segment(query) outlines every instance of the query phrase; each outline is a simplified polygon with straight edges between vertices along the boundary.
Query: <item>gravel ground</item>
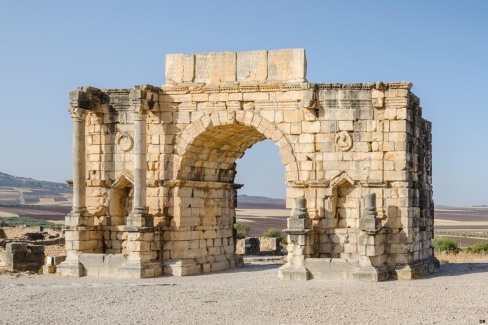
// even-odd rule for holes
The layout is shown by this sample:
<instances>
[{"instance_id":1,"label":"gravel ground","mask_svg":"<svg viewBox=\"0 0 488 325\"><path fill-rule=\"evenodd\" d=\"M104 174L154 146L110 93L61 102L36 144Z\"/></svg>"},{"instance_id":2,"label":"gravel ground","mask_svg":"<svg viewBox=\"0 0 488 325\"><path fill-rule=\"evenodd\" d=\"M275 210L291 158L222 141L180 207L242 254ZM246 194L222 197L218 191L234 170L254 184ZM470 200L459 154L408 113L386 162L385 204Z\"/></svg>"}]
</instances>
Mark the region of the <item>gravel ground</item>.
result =
<instances>
[{"instance_id":1,"label":"gravel ground","mask_svg":"<svg viewBox=\"0 0 488 325\"><path fill-rule=\"evenodd\" d=\"M488 323L488 263L471 263L442 265L441 270L435 277L410 281L391 281L376 283L327 281L289 282L278 280L276 276L279 264L248 264L244 268L221 273L187 277L165 277L149 279L84 278L70 278L51 275L0 275L0 324L174 324L383 324L471 324Z\"/></svg>"}]
</instances>

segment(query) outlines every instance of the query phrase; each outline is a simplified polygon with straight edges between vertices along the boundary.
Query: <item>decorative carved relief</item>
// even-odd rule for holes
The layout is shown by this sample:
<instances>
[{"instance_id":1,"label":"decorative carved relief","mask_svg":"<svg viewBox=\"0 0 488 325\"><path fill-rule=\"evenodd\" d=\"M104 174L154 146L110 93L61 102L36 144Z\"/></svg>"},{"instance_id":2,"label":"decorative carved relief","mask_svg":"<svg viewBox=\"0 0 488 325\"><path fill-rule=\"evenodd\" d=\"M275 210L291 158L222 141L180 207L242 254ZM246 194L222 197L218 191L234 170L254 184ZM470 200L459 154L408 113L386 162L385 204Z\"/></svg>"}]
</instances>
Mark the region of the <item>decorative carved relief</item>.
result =
<instances>
[{"instance_id":1,"label":"decorative carved relief","mask_svg":"<svg viewBox=\"0 0 488 325\"><path fill-rule=\"evenodd\" d=\"M303 99L301 103L301 106L304 108L310 109L314 109L316 104L315 95L315 89L312 88L312 89L307 90L304 95Z\"/></svg>"},{"instance_id":2,"label":"decorative carved relief","mask_svg":"<svg viewBox=\"0 0 488 325\"><path fill-rule=\"evenodd\" d=\"M139 104L135 104L135 102L133 102L132 109L132 111L134 118L144 118L147 116L148 110L142 102Z\"/></svg>"},{"instance_id":3,"label":"decorative carved relief","mask_svg":"<svg viewBox=\"0 0 488 325\"><path fill-rule=\"evenodd\" d=\"M120 134L117 138L117 145L121 151L126 152L130 151L133 148L134 142L133 138L128 134L126 133L122 133L124 134Z\"/></svg>"},{"instance_id":4,"label":"decorative carved relief","mask_svg":"<svg viewBox=\"0 0 488 325\"><path fill-rule=\"evenodd\" d=\"M242 106L244 110L251 110L251 111L255 109L254 102L250 101L252 102L242 102Z\"/></svg>"},{"instance_id":5,"label":"decorative carved relief","mask_svg":"<svg viewBox=\"0 0 488 325\"><path fill-rule=\"evenodd\" d=\"M384 108L384 98L372 98L372 106L375 108L379 109Z\"/></svg>"},{"instance_id":6,"label":"decorative carved relief","mask_svg":"<svg viewBox=\"0 0 488 325\"><path fill-rule=\"evenodd\" d=\"M336 134L335 139L335 143L337 148L342 151L348 151L352 148L353 142L353 140L349 132L345 131L341 131Z\"/></svg>"}]
</instances>

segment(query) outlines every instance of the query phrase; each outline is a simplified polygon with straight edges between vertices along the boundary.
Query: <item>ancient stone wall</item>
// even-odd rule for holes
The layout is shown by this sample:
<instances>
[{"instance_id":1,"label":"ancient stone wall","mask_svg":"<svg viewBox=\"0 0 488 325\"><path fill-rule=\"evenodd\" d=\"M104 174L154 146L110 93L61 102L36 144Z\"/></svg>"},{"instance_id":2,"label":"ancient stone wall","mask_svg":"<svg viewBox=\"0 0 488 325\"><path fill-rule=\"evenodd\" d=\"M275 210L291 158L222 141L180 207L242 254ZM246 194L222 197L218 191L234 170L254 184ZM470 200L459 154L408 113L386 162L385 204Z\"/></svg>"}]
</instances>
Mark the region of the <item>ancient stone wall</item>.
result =
<instances>
[{"instance_id":1,"label":"ancient stone wall","mask_svg":"<svg viewBox=\"0 0 488 325\"><path fill-rule=\"evenodd\" d=\"M5 255L5 266L8 271L29 271L37 273L40 269L44 263L44 246L39 245L35 245L24 243L16 242L6 244Z\"/></svg>"},{"instance_id":2,"label":"ancient stone wall","mask_svg":"<svg viewBox=\"0 0 488 325\"><path fill-rule=\"evenodd\" d=\"M119 276L148 277L164 273L182 275L222 270L240 264L235 254L234 224L236 192L240 185L234 183L236 162L251 145L269 138L277 145L284 166L288 208L297 208L294 201L302 196L307 201L305 222L293 221L290 233L289 258L297 262L288 268L303 272L305 259L350 259L359 279L381 280L391 276L407 277L431 271L435 268L431 242L433 227L431 173L431 142L430 123L422 118L418 99L410 91L412 84L407 82L338 84L306 82L306 52L302 49L282 50L168 55L166 59L166 83L161 87L144 85L129 89L99 89L83 87L69 93L74 132L74 204L72 213L67 217L66 247L69 259L58 268L63 275L101 274L105 272L93 272L80 259L80 253L123 256L116 268ZM371 208L365 209L364 197L375 194ZM304 271L305 279L314 275Z\"/></svg>"}]
</instances>

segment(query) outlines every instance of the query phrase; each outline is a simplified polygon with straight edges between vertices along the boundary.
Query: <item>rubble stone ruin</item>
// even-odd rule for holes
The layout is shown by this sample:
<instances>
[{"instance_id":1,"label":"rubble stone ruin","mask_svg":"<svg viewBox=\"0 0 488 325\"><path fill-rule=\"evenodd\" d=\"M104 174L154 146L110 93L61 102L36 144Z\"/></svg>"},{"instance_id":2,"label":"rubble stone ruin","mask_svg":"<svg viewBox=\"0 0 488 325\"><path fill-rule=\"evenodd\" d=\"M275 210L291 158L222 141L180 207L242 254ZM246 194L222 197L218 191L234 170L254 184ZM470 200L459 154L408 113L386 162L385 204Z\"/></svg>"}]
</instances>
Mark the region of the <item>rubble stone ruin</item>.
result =
<instances>
[{"instance_id":1,"label":"rubble stone ruin","mask_svg":"<svg viewBox=\"0 0 488 325\"><path fill-rule=\"evenodd\" d=\"M170 54L166 56L166 83L161 87L143 85L128 89L99 89L82 86L69 94L73 124L73 175L74 198L72 211L66 218L66 240L67 260L58 266L58 274L65 276L88 276L154 277L162 274L187 275L224 270L238 266L243 262L235 253L234 233L236 192L241 185L235 184L236 162L255 142L270 138L279 148L287 189L287 207L292 209L287 228L288 242L287 264L280 268L278 277L291 280L322 279L350 279L379 281L391 278L414 278L435 271L438 266L431 243L434 222L431 177L431 123L423 118L419 100L410 90L412 86L410 82L368 83L311 83L306 80L305 49L260 50L259 51L192 54Z\"/></svg>"}]
</instances>

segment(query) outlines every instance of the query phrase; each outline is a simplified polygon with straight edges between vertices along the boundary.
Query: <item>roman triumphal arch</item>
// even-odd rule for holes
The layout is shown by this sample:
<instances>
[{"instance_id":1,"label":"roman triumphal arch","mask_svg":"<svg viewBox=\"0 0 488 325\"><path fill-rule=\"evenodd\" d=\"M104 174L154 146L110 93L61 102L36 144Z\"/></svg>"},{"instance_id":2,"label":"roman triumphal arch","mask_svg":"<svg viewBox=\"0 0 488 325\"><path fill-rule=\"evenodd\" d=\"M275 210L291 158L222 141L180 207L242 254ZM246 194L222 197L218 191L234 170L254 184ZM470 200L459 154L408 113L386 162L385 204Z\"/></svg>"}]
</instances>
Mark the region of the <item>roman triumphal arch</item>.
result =
<instances>
[{"instance_id":1,"label":"roman triumphal arch","mask_svg":"<svg viewBox=\"0 0 488 325\"><path fill-rule=\"evenodd\" d=\"M73 210L66 218L66 240L67 260L58 267L58 274L68 276L91 276L152 277L164 274L187 275L223 270L239 266L243 262L235 253L234 231L236 191L241 186L234 183L236 162L253 143L270 138L279 148L286 175L287 207L292 208L287 228L288 244L287 264L280 268L278 276L283 279L304 280L312 278L380 281L391 278L411 278L434 272L438 266L431 243L433 232L433 209L431 175L431 123L422 118L418 98L410 91L412 84L407 82L341 84L337 83L311 83L306 80L306 59L304 49L210 53L190 55L172 54L166 56L166 83L161 87L143 85L128 89L101 89L82 87L70 92L70 111L73 122Z\"/></svg>"}]
</instances>

